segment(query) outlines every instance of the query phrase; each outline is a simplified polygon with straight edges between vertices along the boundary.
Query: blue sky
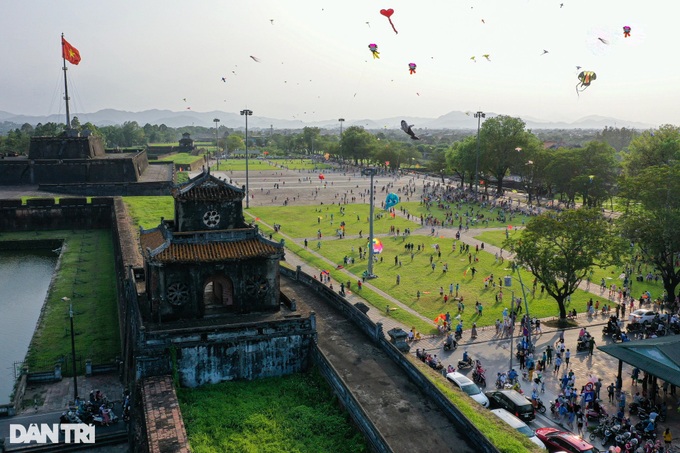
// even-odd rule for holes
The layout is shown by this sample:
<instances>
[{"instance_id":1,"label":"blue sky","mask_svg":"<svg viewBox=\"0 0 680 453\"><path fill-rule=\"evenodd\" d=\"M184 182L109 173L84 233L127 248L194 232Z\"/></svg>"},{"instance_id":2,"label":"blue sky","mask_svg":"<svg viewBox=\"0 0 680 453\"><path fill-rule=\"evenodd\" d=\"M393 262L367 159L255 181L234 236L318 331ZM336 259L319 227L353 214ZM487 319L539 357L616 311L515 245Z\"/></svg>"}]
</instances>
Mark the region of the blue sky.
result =
<instances>
[{"instance_id":1,"label":"blue sky","mask_svg":"<svg viewBox=\"0 0 680 453\"><path fill-rule=\"evenodd\" d=\"M73 112L91 112L106 108L134 111L156 109L236 112L248 106L262 116L313 121L332 118L436 117L451 111L487 111L543 120L573 120L594 114L653 124L680 124L680 60L673 55L679 41L677 21L680 5L675 2L614 0L440 0L404 1L257 0L203 1L156 0L100 2L74 0L60 2L4 0L0 17L0 52L7 57L0 75L0 110L20 114L44 115L64 112L60 48L60 33L81 52L81 64L68 67ZM578 97L576 91L578 67L596 72L598 78ZM394 8L392 20L399 34L395 34L380 9ZM381 59L373 59L367 44L377 43ZM631 38L623 38L623 25L632 26ZM416 74L409 74L408 63L417 63Z\"/></svg>"}]
</instances>

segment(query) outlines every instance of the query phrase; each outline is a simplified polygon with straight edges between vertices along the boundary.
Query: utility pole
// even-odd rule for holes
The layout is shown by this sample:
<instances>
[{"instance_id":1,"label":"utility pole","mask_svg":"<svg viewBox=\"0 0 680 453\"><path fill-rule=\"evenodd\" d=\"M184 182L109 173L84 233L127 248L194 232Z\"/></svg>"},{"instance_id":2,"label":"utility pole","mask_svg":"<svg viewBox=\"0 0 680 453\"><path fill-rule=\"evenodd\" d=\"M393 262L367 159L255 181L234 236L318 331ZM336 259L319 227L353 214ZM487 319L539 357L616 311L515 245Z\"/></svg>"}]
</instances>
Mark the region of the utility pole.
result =
<instances>
[{"instance_id":1,"label":"utility pole","mask_svg":"<svg viewBox=\"0 0 680 453\"><path fill-rule=\"evenodd\" d=\"M474 114L474 117L478 119L477 142L476 158L475 169L475 198L479 197L478 196L478 188L479 182L478 169L479 163L480 141L480 136L481 118L485 118L485 113L479 111Z\"/></svg>"}]
</instances>

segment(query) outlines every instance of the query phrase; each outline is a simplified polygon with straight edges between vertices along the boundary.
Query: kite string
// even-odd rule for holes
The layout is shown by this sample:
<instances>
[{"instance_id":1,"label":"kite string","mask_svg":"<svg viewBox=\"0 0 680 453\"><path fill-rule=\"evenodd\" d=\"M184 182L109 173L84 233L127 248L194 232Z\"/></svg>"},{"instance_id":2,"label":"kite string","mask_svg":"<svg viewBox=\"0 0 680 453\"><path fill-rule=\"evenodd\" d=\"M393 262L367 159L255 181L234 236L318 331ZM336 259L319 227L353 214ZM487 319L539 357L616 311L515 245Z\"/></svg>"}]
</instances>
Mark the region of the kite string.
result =
<instances>
[{"instance_id":1,"label":"kite string","mask_svg":"<svg viewBox=\"0 0 680 453\"><path fill-rule=\"evenodd\" d=\"M393 23L392 22L390 17L388 17L388 20L393 29L396 35L397 33L398 35L398 32L395 27Z\"/></svg>"}]
</instances>

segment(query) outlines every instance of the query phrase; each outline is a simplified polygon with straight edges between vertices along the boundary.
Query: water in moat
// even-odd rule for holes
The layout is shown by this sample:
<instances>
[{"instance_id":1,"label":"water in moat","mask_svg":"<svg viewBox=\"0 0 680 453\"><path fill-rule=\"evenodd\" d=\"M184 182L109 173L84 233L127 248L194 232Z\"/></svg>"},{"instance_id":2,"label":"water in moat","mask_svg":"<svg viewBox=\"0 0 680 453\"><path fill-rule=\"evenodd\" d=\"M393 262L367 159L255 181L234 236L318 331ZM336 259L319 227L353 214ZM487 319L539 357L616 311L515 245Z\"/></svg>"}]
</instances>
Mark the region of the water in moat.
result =
<instances>
[{"instance_id":1,"label":"water in moat","mask_svg":"<svg viewBox=\"0 0 680 453\"><path fill-rule=\"evenodd\" d=\"M31 250L29 251L0 251L0 404L9 403L14 383L14 363L24 360L41 311L58 258L57 254L49 250Z\"/></svg>"}]
</instances>

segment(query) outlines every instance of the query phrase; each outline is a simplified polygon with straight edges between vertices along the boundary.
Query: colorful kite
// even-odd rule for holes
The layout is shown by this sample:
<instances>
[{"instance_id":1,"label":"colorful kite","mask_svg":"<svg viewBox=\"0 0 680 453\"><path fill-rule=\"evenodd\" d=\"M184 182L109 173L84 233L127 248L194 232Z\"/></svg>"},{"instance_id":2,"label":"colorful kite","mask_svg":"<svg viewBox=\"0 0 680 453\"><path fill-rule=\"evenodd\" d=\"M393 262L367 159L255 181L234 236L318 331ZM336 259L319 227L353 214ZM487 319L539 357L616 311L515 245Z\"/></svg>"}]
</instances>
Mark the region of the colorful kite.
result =
<instances>
[{"instance_id":1,"label":"colorful kite","mask_svg":"<svg viewBox=\"0 0 680 453\"><path fill-rule=\"evenodd\" d=\"M394 14L394 10L390 8L388 9L382 9L380 10L380 14L386 17L387 17L389 22L392 27L395 34L399 34L391 20L391 16Z\"/></svg>"},{"instance_id":2,"label":"colorful kite","mask_svg":"<svg viewBox=\"0 0 680 453\"><path fill-rule=\"evenodd\" d=\"M325 180L325 175L322 173L320 173L318 177L321 180Z\"/></svg>"},{"instance_id":3,"label":"colorful kite","mask_svg":"<svg viewBox=\"0 0 680 453\"><path fill-rule=\"evenodd\" d=\"M624 34L624 38L630 37L631 31L631 27L629 26L624 26L623 29Z\"/></svg>"},{"instance_id":4,"label":"colorful kite","mask_svg":"<svg viewBox=\"0 0 680 453\"><path fill-rule=\"evenodd\" d=\"M583 71L579 73L578 78L579 82L577 83L576 88L577 95L582 92L588 87L589 87L592 81L596 80L596 76L595 72L591 71Z\"/></svg>"},{"instance_id":5,"label":"colorful kite","mask_svg":"<svg viewBox=\"0 0 680 453\"><path fill-rule=\"evenodd\" d=\"M373 43L372 43L368 45L369 50L371 51L374 59L378 59L380 58L378 50L377 51L378 47L377 44Z\"/></svg>"},{"instance_id":6,"label":"colorful kite","mask_svg":"<svg viewBox=\"0 0 680 453\"><path fill-rule=\"evenodd\" d=\"M410 74L414 74L416 73L416 69L417 65L414 63L409 63L409 70Z\"/></svg>"},{"instance_id":7,"label":"colorful kite","mask_svg":"<svg viewBox=\"0 0 680 453\"><path fill-rule=\"evenodd\" d=\"M373 240L373 253L378 254L380 254L383 250L383 245L381 241L379 239L375 238Z\"/></svg>"},{"instance_id":8,"label":"colorful kite","mask_svg":"<svg viewBox=\"0 0 680 453\"><path fill-rule=\"evenodd\" d=\"M398 196L394 193L389 193L386 197L386 199L384 205L385 209L389 209L399 203L400 200Z\"/></svg>"},{"instance_id":9,"label":"colorful kite","mask_svg":"<svg viewBox=\"0 0 680 453\"><path fill-rule=\"evenodd\" d=\"M412 140L419 140L419 139L412 130L413 125L409 125L405 120L401 120L401 129L410 136Z\"/></svg>"}]
</instances>

